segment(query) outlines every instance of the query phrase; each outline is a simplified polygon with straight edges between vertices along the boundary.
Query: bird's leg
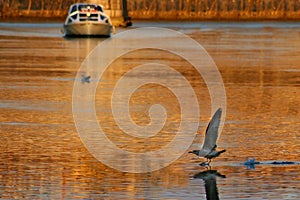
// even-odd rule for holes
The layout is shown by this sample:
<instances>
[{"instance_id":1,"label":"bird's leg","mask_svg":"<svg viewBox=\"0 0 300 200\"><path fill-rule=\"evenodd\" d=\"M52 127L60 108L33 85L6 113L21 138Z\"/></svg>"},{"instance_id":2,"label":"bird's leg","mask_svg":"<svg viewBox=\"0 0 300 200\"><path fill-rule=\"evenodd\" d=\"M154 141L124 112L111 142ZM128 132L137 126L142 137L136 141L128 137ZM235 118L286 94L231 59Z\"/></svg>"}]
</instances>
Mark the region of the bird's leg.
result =
<instances>
[{"instance_id":1,"label":"bird's leg","mask_svg":"<svg viewBox=\"0 0 300 200\"><path fill-rule=\"evenodd\" d=\"M206 158L206 161L205 161L200 164L202 166L206 166L204 167L208 166L208 158Z\"/></svg>"},{"instance_id":2,"label":"bird's leg","mask_svg":"<svg viewBox=\"0 0 300 200\"><path fill-rule=\"evenodd\" d=\"M210 166L209 163L210 163L210 159L208 158L206 158L206 161L201 163L200 165L203 166L207 166L205 167Z\"/></svg>"},{"instance_id":3,"label":"bird's leg","mask_svg":"<svg viewBox=\"0 0 300 200\"><path fill-rule=\"evenodd\" d=\"M211 159L208 159L208 165L210 165Z\"/></svg>"}]
</instances>

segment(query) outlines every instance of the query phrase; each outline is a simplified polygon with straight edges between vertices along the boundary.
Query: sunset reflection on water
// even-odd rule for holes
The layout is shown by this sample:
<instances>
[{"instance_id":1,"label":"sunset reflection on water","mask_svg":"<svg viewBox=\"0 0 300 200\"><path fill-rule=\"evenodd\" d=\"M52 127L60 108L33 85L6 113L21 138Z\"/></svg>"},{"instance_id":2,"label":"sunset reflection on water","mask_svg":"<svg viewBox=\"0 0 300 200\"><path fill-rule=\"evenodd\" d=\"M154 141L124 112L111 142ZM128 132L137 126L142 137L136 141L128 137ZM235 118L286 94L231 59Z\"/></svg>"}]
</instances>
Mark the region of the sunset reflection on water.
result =
<instances>
[{"instance_id":1,"label":"sunset reflection on water","mask_svg":"<svg viewBox=\"0 0 300 200\"><path fill-rule=\"evenodd\" d=\"M104 39L96 38L66 39L56 35L51 26L53 37L41 34L34 37L23 35L20 29L15 30L13 35L0 34L0 110L0 198L6 199L20 198L35 199L168 199L204 199L206 195L204 180L192 178L206 169L198 165L202 161L187 153L169 166L158 171L141 174L120 172L106 166L94 158L86 149L77 134L72 114L72 99L73 85L77 71L81 63L91 50ZM254 169L249 169L241 164L248 158L254 157L259 161L282 160L299 162L300 100L300 51L299 22L292 26L287 26L283 23L263 23L257 22L257 26L248 27L240 23L233 25L225 22L215 23L192 23L186 29L172 23L172 29L182 31L204 46L218 66L224 82L227 98L227 106L226 121L217 145L228 150L212 162L212 168L227 178L216 177L216 185L220 199L258 199L262 198L275 199L300 199L299 188L300 186L299 165L259 165ZM180 112L176 98L166 88L152 84L140 88L133 96L130 102L132 118L138 125L149 124L148 107L155 103L161 103L169 111L166 125L159 135L148 140L129 138L118 130L110 111L110 98L112 90L118 78L137 63L159 60L173 67L182 73L195 89L201 111L200 125L193 148L202 142L204 130L210 118L210 102L208 90L202 78L197 75L188 62L167 52L146 50L132 53L118 59L105 73L103 84L97 88L96 101L98 119L112 140L121 148L137 152L157 149L170 141L178 128ZM115 158L116 162L130 163L124 158ZM163 72L158 72L164 78L174 78ZM135 26L147 26L146 22L137 22ZM168 27L169 23L159 23L163 27Z\"/></svg>"}]
</instances>

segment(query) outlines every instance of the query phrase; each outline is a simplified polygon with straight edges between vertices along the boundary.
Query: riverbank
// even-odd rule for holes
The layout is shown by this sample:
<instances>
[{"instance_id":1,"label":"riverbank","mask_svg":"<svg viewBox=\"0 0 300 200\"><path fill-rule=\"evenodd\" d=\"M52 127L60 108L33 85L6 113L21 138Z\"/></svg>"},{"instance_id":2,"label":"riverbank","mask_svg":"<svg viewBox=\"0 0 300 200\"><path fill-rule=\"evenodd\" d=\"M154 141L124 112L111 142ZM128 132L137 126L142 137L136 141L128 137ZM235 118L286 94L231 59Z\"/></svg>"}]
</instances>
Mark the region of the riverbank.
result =
<instances>
[{"instance_id":1,"label":"riverbank","mask_svg":"<svg viewBox=\"0 0 300 200\"><path fill-rule=\"evenodd\" d=\"M281 22L299 22L300 20L300 15L299 17L295 17L293 18L289 17L283 18L248 18L250 19L242 18L207 18L203 19L191 18L167 18L169 17L161 18L157 17L157 18L130 17L133 24L134 24L135 20L137 22L151 22L155 21L160 22L172 22L176 21L189 22L226 22L224 21L233 22L259 22L263 21L276 22L276 21ZM1 18L0 16L0 22L17 22L30 23L32 22L37 23L42 22L40 23L49 22L59 22L63 23L65 20L65 16L61 17L44 17L22 16L20 17L16 16L12 16L14 17L9 17ZM116 24L121 24L125 21L124 20L119 18L112 18L112 21Z\"/></svg>"}]
</instances>

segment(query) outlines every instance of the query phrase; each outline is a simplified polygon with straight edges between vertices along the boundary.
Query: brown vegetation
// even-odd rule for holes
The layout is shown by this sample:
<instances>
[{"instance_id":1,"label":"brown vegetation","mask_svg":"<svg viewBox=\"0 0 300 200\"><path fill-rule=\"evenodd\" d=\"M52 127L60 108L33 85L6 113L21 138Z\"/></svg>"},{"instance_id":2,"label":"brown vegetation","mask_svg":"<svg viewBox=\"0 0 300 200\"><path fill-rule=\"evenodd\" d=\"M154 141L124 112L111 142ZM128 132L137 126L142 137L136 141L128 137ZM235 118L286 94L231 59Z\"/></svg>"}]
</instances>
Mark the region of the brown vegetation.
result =
<instances>
[{"instance_id":1,"label":"brown vegetation","mask_svg":"<svg viewBox=\"0 0 300 200\"><path fill-rule=\"evenodd\" d=\"M78 2L75 0L1 0L0 3L0 16L1 18L22 17L36 17L36 16L48 18L57 17L64 17L66 14L70 5L73 3Z\"/></svg>"},{"instance_id":2,"label":"brown vegetation","mask_svg":"<svg viewBox=\"0 0 300 200\"><path fill-rule=\"evenodd\" d=\"M300 0L127 0L127 7L129 15L134 19L300 19ZM0 0L0 18L21 17L33 17L37 16L42 17L63 17L65 16L70 5L77 2L76 0ZM105 2L107 8L111 8L110 4L114 4L118 3L122 4L122 0L100 0L97 2Z\"/></svg>"},{"instance_id":3,"label":"brown vegetation","mask_svg":"<svg viewBox=\"0 0 300 200\"><path fill-rule=\"evenodd\" d=\"M148 18L169 19L300 19L300 0L166 0L162 1L156 0L128 0L128 4L129 16L135 18L150 19Z\"/></svg>"}]
</instances>

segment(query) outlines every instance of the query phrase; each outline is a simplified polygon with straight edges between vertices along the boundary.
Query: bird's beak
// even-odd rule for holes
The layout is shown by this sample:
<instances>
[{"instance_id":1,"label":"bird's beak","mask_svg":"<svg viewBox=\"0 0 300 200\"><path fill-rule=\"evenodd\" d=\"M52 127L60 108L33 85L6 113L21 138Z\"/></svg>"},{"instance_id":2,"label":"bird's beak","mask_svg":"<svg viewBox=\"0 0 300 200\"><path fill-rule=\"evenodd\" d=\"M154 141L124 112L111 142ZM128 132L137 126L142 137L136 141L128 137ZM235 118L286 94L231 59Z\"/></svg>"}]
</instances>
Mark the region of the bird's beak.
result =
<instances>
[{"instance_id":1,"label":"bird's beak","mask_svg":"<svg viewBox=\"0 0 300 200\"><path fill-rule=\"evenodd\" d=\"M193 153L193 151L189 151L188 153Z\"/></svg>"}]
</instances>

